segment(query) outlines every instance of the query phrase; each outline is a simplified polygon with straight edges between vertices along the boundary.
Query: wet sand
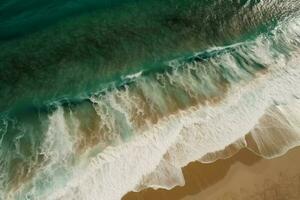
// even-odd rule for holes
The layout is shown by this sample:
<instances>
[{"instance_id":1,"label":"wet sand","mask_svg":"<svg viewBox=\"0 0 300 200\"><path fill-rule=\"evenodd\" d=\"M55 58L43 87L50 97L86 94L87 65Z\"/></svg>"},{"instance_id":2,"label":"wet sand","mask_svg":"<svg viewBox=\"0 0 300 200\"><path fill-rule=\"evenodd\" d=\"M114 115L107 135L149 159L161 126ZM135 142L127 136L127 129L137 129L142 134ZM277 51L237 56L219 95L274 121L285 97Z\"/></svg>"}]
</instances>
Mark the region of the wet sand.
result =
<instances>
[{"instance_id":1,"label":"wet sand","mask_svg":"<svg viewBox=\"0 0 300 200\"><path fill-rule=\"evenodd\" d=\"M186 182L185 186L181 187L176 187L171 190L157 189L159 190L147 189L137 193L131 192L124 196L122 200L206 200L300 200L300 147L291 150L283 156L269 160L261 158L248 150L244 149L232 157L224 160L219 160L210 164L202 164L198 162L193 162L183 168L183 172Z\"/></svg>"}]
</instances>

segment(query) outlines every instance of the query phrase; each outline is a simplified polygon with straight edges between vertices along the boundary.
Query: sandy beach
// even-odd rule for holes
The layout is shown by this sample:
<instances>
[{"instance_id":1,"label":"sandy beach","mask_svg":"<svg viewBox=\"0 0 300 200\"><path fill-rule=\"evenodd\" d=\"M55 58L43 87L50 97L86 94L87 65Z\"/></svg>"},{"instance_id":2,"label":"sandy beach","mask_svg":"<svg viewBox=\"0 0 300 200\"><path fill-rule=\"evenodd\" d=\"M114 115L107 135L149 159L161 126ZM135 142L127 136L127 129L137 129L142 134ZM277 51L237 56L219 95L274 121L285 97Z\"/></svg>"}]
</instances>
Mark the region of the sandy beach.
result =
<instances>
[{"instance_id":1,"label":"sandy beach","mask_svg":"<svg viewBox=\"0 0 300 200\"><path fill-rule=\"evenodd\" d=\"M248 200L300 200L300 147L291 150L284 155L280 157L269 160L261 158L248 150L244 149L232 157L224 160L219 160L210 164L202 164L198 162L193 162L183 168L183 172L186 182L185 186L181 187L176 187L171 190L157 189L159 190L147 189L137 193L131 192L124 196L122 200L183 200L241 200L239 199Z\"/></svg>"}]
</instances>

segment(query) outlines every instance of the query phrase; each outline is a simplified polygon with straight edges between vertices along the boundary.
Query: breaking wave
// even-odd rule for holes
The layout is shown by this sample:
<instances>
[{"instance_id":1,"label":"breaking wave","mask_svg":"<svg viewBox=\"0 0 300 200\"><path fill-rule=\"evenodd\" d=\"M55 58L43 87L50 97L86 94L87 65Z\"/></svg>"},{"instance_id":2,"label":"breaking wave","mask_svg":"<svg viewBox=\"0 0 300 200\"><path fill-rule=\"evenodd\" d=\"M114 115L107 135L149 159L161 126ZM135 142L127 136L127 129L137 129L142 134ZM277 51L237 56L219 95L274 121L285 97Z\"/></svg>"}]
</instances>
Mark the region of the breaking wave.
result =
<instances>
[{"instance_id":1,"label":"breaking wave","mask_svg":"<svg viewBox=\"0 0 300 200\"><path fill-rule=\"evenodd\" d=\"M228 157L245 147L266 158L271 158L282 155L288 150L300 144L300 19L295 17L286 17L273 30L232 45L211 48L164 62L163 66L122 76L121 83L112 83L104 89L78 101L72 101L68 99L52 102L44 108L30 108L20 117L16 118L6 115L1 118L0 131L0 168L3 173L0 174L0 199L94 199L115 200L132 190L138 191L148 187L169 189L177 185L184 185L184 179L180 169L192 161L209 162Z\"/></svg>"}]
</instances>

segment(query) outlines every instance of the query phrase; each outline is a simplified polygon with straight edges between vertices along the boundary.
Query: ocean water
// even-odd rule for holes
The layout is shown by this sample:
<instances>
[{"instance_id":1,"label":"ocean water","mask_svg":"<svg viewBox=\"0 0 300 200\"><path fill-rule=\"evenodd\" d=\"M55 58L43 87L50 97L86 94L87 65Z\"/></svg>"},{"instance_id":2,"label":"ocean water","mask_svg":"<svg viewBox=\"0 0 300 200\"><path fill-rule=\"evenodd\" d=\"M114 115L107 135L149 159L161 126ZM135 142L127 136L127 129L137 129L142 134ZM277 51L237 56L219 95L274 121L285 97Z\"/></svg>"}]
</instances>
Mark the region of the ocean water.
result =
<instances>
[{"instance_id":1,"label":"ocean water","mask_svg":"<svg viewBox=\"0 0 300 200\"><path fill-rule=\"evenodd\" d=\"M117 200L131 190L140 190L147 187L170 189L175 186L184 184L181 168L192 161L209 162L232 155L239 148L247 147L258 154L270 158L284 154L287 150L300 144L300 2L296 0L184 0L134 0L38 1L2 0L0 7L0 199L86 199Z\"/></svg>"}]
</instances>

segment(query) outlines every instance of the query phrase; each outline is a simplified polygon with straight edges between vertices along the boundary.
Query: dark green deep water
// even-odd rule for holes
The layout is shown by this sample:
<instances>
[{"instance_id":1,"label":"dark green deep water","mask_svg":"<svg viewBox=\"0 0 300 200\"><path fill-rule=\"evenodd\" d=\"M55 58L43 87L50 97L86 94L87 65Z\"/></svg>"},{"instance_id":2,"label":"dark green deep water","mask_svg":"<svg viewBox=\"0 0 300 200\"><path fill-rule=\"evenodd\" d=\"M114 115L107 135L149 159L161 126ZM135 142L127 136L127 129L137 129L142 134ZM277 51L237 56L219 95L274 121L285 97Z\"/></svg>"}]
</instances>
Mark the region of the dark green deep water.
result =
<instances>
[{"instance_id":1,"label":"dark green deep water","mask_svg":"<svg viewBox=\"0 0 300 200\"><path fill-rule=\"evenodd\" d=\"M0 78L0 113L13 109L31 106L42 106L50 102L64 98L70 101L85 97L89 94L103 89L108 82L119 81L120 75L137 71L143 69L161 68L162 62L170 59L204 50L212 46L221 46L248 39L273 27L277 20L287 14L285 10L263 10L259 13L253 9L254 1L244 9L245 1L195 1L191 0L183 1L168 0L164 1L149 0L145 1L93 1L33 1L32 3L3 1L0 7L0 67L1 71Z\"/></svg>"},{"instance_id":2,"label":"dark green deep water","mask_svg":"<svg viewBox=\"0 0 300 200\"><path fill-rule=\"evenodd\" d=\"M142 71L142 76L150 79L159 74L171 73L174 69L168 61L176 59L183 63L202 62L229 54L234 55L245 71L249 72L244 65L251 64L256 71L266 68L252 57L246 58L239 55L239 48L231 47L211 51L212 48L255 41L261 35L275 43L274 49L287 56L293 47L279 46L272 37L272 33L279 24L299 16L300 4L297 0L278 1L246 0L51 0L0 0L0 136L1 146L0 173L6 174L0 177L0 200L20 181L15 175L19 173L18 166L25 166L21 177L30 179L33 175L28 172L33 163L41 163L44 157L39 154L45 135L51 124L49 117L54 113L59 105L64 109L77 110L77 117L82 119L83 129L90 129L95 113L91 105L91 96L129 87L139 87L125 76ZM123 140L133 131L124 124L123 116L116 114L116 119L126 134L122 135ZM224 65L220 67L224 79L234 79ZM191 103L185 95L178 92L179 101L183 104ZM27 190L25 189L12 198L22 199ZM69 162L75 165L77 161L75 155ZM49 186L41 184L40 192ZM66 120L72 115L65 111ZM170 85L170 92L174 89ZM38 164L32 168L39 168Z\"/></svg>"}]
</instances>

